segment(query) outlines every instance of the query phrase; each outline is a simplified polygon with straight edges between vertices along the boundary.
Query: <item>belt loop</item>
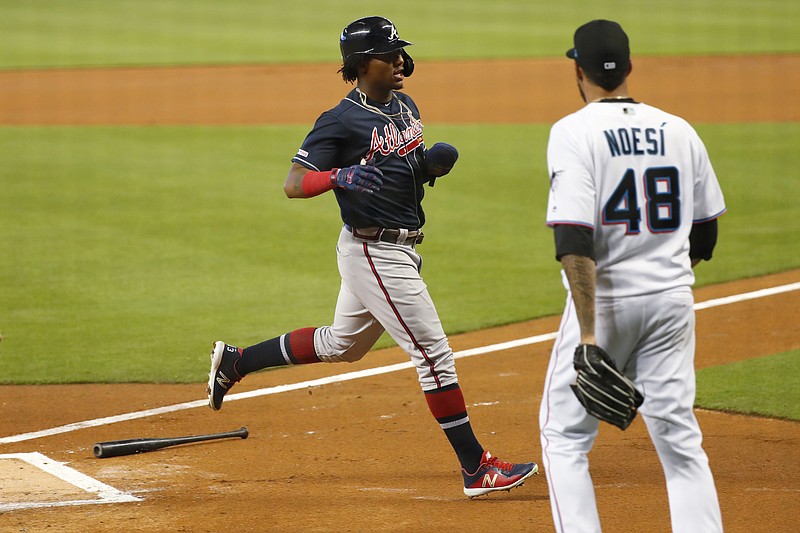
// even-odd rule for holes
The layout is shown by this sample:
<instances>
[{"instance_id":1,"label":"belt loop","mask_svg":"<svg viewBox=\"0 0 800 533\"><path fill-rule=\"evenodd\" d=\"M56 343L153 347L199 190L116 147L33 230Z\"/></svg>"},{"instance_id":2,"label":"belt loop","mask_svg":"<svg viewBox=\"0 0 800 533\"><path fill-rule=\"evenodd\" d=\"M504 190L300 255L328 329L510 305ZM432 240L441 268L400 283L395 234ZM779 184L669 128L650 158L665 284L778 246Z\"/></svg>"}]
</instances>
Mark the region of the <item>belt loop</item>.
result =
<instances>
[{"instance_id":1,"label":"belt loop","mask_svg":"<svg viewBox=\"0 0 800 533\"><path fill-rule=\"evenodd\" d=\"M399 229L399 236L396 242L397 244L401 245L405 244L408 237L409 231L406 229L403 228Z\"/></svg>"},{"instance_id":2,"label":"belt loop","mask_svg":"<svg viewBox=\"0 0 800 533\"><path fill-rule=\"evenodd\" d=\"M370 241L379 241L384 230L383 228L377 228L376 233L372 235L364 234L359 232L358 228L354 228L350 226L344 226L351 232L354 237L365 240Z\"/></svg>"}]
</instances>

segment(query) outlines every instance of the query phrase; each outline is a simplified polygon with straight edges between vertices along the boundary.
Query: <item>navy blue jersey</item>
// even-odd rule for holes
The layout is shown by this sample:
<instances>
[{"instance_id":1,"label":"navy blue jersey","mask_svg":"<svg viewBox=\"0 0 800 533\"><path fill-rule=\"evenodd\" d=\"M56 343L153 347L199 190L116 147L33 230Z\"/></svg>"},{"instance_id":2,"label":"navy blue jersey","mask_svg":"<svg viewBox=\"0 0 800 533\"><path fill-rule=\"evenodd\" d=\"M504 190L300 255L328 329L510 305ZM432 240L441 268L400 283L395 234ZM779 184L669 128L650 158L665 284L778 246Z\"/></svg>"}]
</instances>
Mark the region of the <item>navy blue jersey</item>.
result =
<instances>
[{"instance_id":1,"label":"navy blue jersey","mask_svg":"<svg viewBox=\"0 0 800 533\"><path fill-rule=\"evenodd\" d=\"M372 194L356 192L341 188L334 189L344 223L357 228L372 227L420 229L426 220L421 205L424 192L423 186L426 181L422 167L424 155L423 128L417 106L409 96L394 91L392 100L387 104L370 101L358 89L354 89L334 108L322 113L292 160L312 170L321 171L346 167L364 162L378 167L383 173L381 190Z\"/></svg>"}]
</instances>

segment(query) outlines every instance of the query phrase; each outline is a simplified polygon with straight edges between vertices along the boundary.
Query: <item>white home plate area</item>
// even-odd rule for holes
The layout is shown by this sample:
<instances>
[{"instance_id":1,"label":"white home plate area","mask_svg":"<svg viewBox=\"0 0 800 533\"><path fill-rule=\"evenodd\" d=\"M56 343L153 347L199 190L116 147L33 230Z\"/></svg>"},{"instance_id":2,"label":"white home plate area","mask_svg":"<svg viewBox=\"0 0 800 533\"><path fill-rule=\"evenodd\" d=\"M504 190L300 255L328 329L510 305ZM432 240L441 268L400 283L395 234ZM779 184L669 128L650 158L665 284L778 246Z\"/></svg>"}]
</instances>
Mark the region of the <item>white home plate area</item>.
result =
<instances>
[{"instance_id":1,"label":"white home plate area","mask_svg":"<svg viewBox=\"0 0 800 533\"><path fill-rule=\"evenodd\" d=\"M127 494L77 471L38 452L5 454L0 455L0 512L22 509L141 501L140 498Z\"/></svg>"}]
</instances>

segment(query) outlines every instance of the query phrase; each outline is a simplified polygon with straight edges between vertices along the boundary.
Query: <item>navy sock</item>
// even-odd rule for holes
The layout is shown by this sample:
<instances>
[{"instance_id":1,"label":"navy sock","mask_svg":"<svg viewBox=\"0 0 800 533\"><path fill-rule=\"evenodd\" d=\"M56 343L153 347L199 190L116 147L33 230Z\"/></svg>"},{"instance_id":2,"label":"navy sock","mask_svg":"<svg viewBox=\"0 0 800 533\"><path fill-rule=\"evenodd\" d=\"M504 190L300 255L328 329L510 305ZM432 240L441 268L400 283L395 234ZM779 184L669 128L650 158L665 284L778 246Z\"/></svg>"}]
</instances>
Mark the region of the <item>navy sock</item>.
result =
<instances>
[{"instance_id":1,"label":"navy sock","mask_svg":"<svg viewBox=\"0 0 800 533\"><path fill-rule=\"evenodd\" d=\"M475 472L480 464L483 452L482 447L475 436L470 424L462 392L457 382L440 389L425 391L425 397L431 412L439 423L455 452L463 468L470 473Z\"/></svg>"},{"instance_id":2,"label":"navy sock","mask_svg":"<svg viewBox=\"0 0 800 533\"><path fill-rule=\"evenodd\" d=\"M264 368L298 364L307 364L320 362L316 355L314 344L314 336L316 328L310 327L296 330L244 349L241 358L236 365L236 369L241 376Z\"/></svg>"},{"instance_id":3,"label":"navy sock","mask_svg":"<svg viewBox=\"0 0 800 533\"><path fill-rule=\"evenodd\" d=\"M476 438L469 422L450 428L444 430L445 434L450 442L455 451L461 465L469 473L474 473L480 465L480 463L484 450Z\"/></svg>"},{"instance_id":4,"label":"navy sock","mask_svg":"<svg viewBox=\"0 0 800 533\"><path fill-rule=\"evenodd\" d=\"M237 363L236 368L237 372L242 376L255 371L270 367L280 366L284 366L288 364L282 354L280 346L280 341L281 337L277 337L244 349L241 358Z\"/></svg>"}]
</instances>

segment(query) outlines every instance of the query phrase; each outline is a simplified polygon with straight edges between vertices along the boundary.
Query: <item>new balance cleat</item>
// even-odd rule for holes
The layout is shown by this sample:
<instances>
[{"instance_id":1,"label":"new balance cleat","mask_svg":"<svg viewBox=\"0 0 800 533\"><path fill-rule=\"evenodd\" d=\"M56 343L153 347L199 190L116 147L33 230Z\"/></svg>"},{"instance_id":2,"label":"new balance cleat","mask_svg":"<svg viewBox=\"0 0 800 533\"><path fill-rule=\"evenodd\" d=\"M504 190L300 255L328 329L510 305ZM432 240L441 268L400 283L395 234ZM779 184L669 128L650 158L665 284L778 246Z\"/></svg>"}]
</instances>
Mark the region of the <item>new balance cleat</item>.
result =
<instances>
[{"instance_id":1,"label":"new balance cleat","mask_svg":"<svg viewBox=\"0 0 800 533\"><path fill-rule=\"evenodd\" d=\"M235 368L235 363L242 357L242 349L228 345L221 341L216 341L210 354L211 358L211 365L207 390L209 401L209 406L215 411L221 408L224 395L231 389L233 385L241 380L242 376L239 375Z\"/></svg>"},{"instance_id":2,"label":"new balance cleat","mask_svg":"<svg viewBox=\"0 0 800 533\"><path fill-rule=\"evenodd\" d=\"M480 465L474 473L469 473L462 469L462 475L464 479L464 494L471 498L497 491L509 491L513 488L523 485L526 479L532 475L538 473L538 465L534 463L527 463L515 464L502 461L485 450Z\"/></svg>"}]
</instances>

